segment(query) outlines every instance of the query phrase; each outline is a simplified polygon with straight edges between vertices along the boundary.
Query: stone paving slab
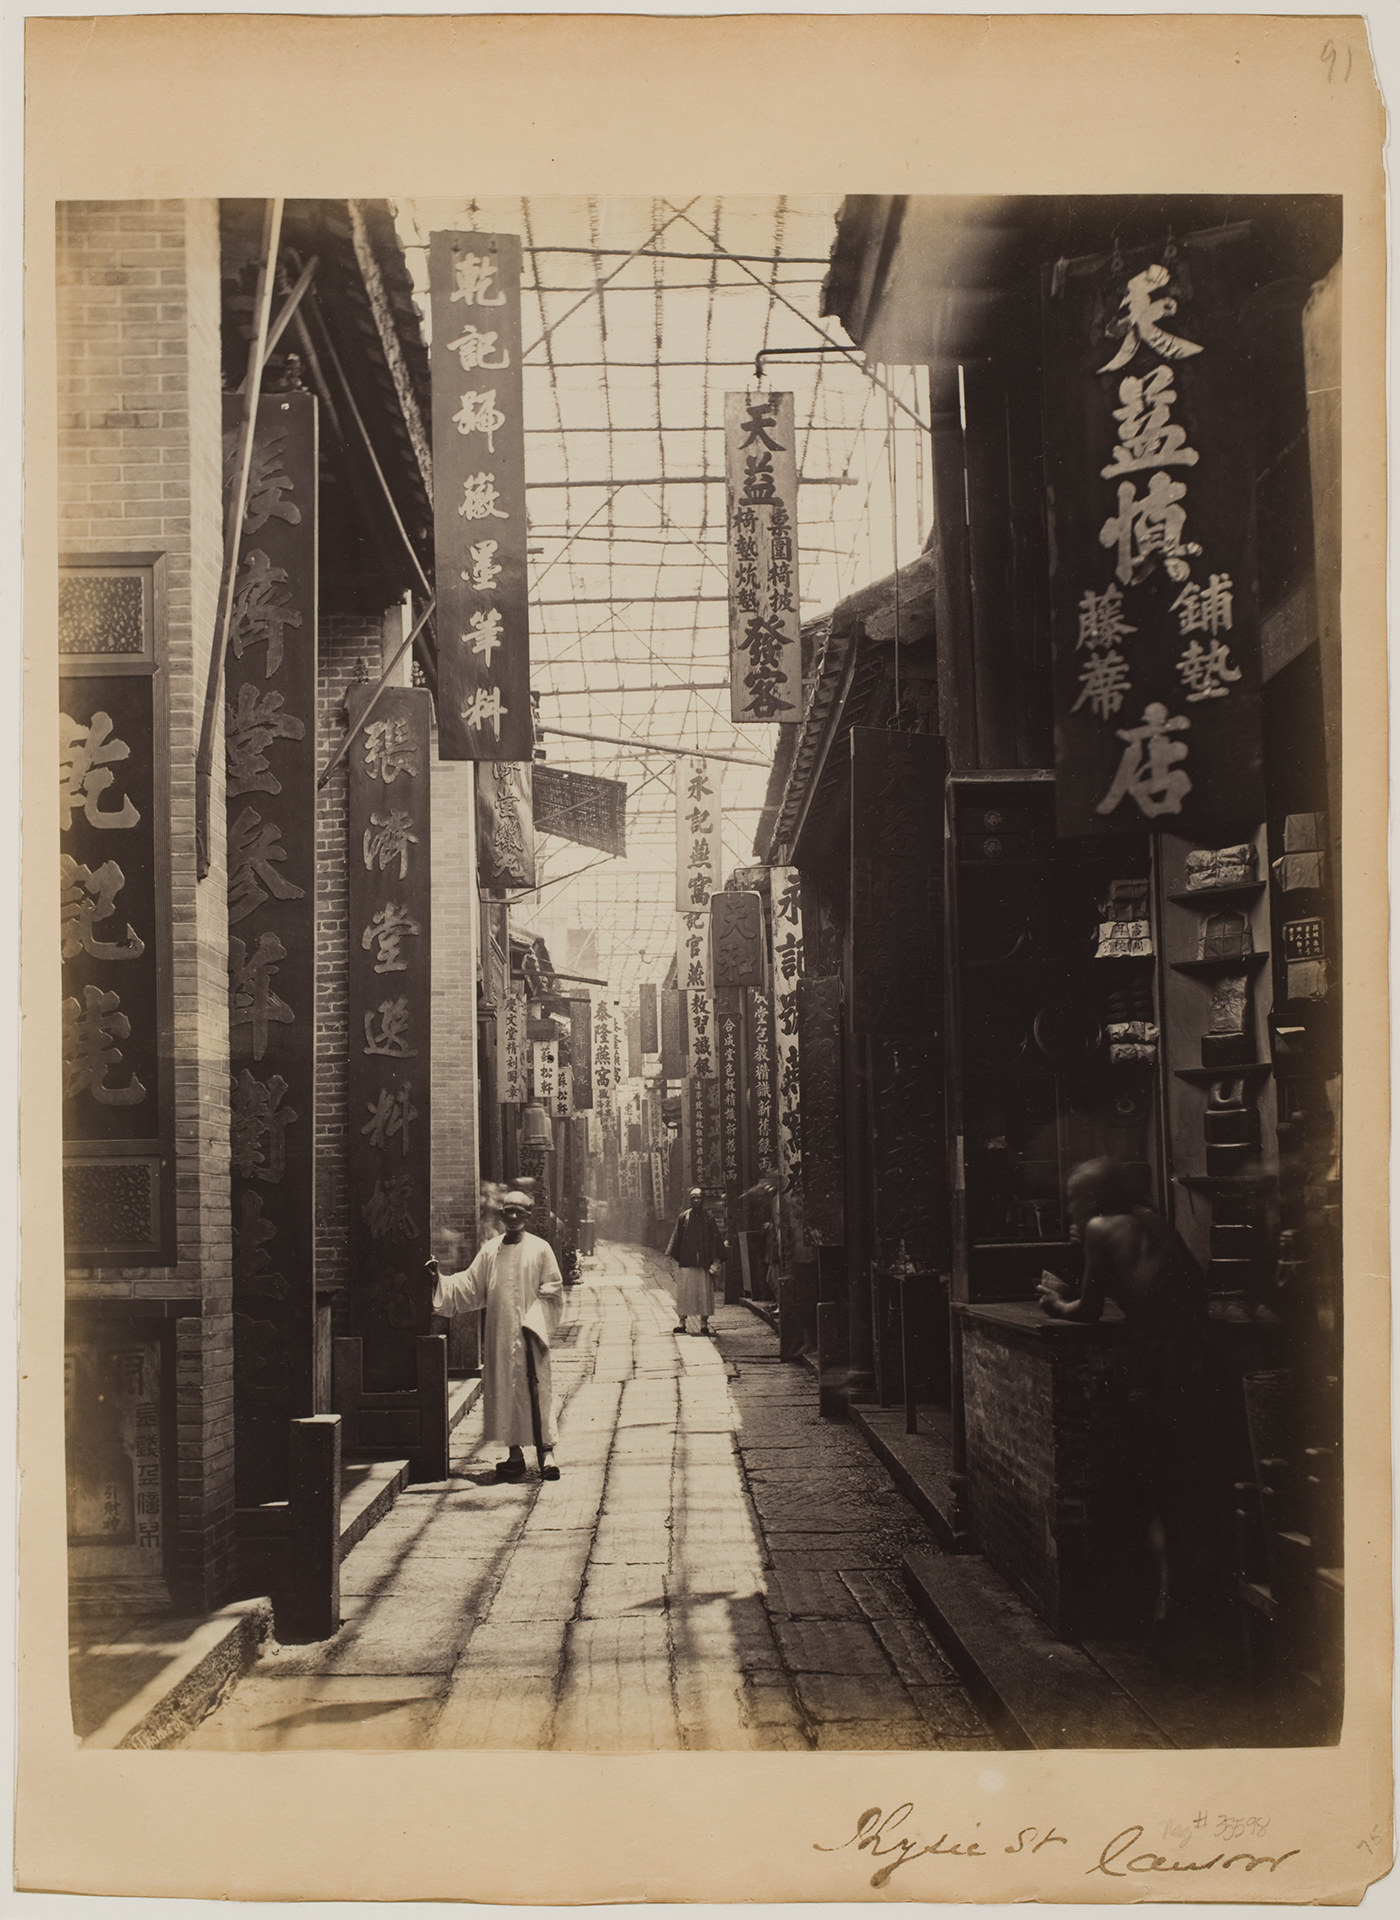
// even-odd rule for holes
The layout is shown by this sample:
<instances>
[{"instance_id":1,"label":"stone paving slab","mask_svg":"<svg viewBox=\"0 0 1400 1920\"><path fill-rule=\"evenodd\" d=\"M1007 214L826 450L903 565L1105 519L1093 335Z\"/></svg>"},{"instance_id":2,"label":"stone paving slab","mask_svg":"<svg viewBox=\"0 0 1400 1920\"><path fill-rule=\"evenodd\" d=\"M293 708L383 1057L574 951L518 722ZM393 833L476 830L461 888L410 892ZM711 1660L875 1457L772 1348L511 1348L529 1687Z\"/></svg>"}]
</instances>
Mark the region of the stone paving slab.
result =
<instances>
[{"instance_id":1,"label":"stone paving slab","mask_svg":"<svg viewBox=\"0 0 1400 1920\"><path fill-rule=\"evenodd\" d=\"M638 1516L606 1515L599 1523L592 1550L592 1557L596 1562L658 1563L666 1566L671 1553L671 1534L664 1515Z\"/></svg>"},{"instance_id":2,"label":"stone paving slab","mask_svg":"<svg viewBox=\"0 0 1400 1920\"><path fill-rule=\"evenodd\" d=\"M522 1527L528 1507L524 1501L497 1514L424 1516L421 1521L396 1527L386 1521L362 1542L351 1557L367 1556L363 1564L399 1560L450 1559L456 1561L486 1557L507 1549Z\"/></svg>"},{"instance_id":3,"label":"stone paving slab","mask_svg":"<svg viewBox=\"0 0 1400 1920\"><path fill-rule=\"evenodd\" d=\"M838 1534L819 1532L778 1531L770 1528L765 1534L771 1562L774 1567L799 1566L818 1571L841 1571L884 1567L891 1556L884 1550L878 1549L861 1533Z\"/></svg>"},{"instance_id":4,"label":"stone paving slab","mask_svg":"<svg viewBox=\"0 0 1400 1920\"><path fill-rule=\"evenodd\" d=\"M672 1495L672 1465L668 1462L641 1462L623 1459L612 1463L607 1476L607 1511L636 1513L659 1508L669 1512Z\"/></svg>"},{"instance_id":5,"label":"stone paving slab","mask_svg":"<svg viewBox=\"0 0 1400 1920\"><path fill-rule=\"evenodd\" d=\"M797 1619L858 1619L862 1617L855 1599L838 1572L795 1569L773 1570L768 1579L767 1605L771 1616Z\"/></svg>"},{"instance_id":6,"label":"stone paving slab","mask_svg":"<svg viewBox=\"0 0 1400 1920\"><path fill-rule=\"evenodd\" d=\"M555 1705L556 1685L566 1627L562 1621L521 1623L489 1621L480 1626L450 1678L428 1742L434 1747L535 1750L548 1745Z\"/></svg>"},{"instance_id":7,"label":"stone paving slab","mask_svg":"<svg viewBox=\"0 0 1400 1920\"><path fill-rule=\"evenodd\" d=\"M742 1710L754 1744L772 1750L809 1750L812 1743L808 1735L807 1726L788 1677L779 1673L752 1673L745 1676L742 1694Z\"/></svg>"},{"instance_id":8,"label":"stone paving slab","mask_svg":"<svg viewBox=\"0 0 1400 1920\"><path fill-rule=\"evenodd\" d=\"M919 1617L898 1574L883 1571L852 1569L841 1573L840 1577L866 1618L873 1620L887 1618L906 1619Z\"/></svg>"},{"instance_id":9,"label":"stone paving slab","mask_svg":"<svg viewBox=\"0 0 1400 1920\"><path fill-rule=\"evenodd\" d=\"M821 1751L861 1751L920 1750L929 1747L927 1730L917 1722L881 1720L823 1722L817 1729L815 1745Z\"/></svg>"},{"instance_id":10,"label":"stone paving slab","mask_svg":"<svg viewBox=\"0 0 1400 1920\"><path fill-rule=\"evenodd\" d=\"M568 1632L564 1678L554 1725L553 1747L557 1751L653 1752L679 1749L681 1742L671 1692L669 1634L665 1619L633 1616L616 1619L576 1621Z\"/></svg>"},{"instance_id":11,"label":"stone paving slab","mask_svg":"<svg viewBox=\"0 0 1400 1920\"><path fill-rule=\"evenodd\" d=\"M369 1559L362 1563L353 1554L341 1568L341 1592L343 1601L353 1598L372 1598L388 1594L437 1593L444 1583L443 1560L414 1553L385 1563ZM508 1566L508 1553L453 1559L451 1582L466 1596L492 1592Z\"/></svg>"},{"instance_id":12,"label":"stone paving slab","mask_svg":"<svg viewBox=\"0 0 1400 1920\"><path fill-rule=\"evenodd\" d=\"M779 1616L772 1622L772 1631L787 1668L795 1674L806 1672L890 1678L890 1663L882 1647L876 1643L864 1622L836 1620L796 1620Z\"/></svg>"},{"instance_id":13,"label":"stone paving slab","mask_svg":"<svg viewBox=\"0 0 1400 1920\"><path fill-rule=\"evenodd\" d=\"M871 1626L900 1678L906 1685L933 1687L955 1684L957 1675L918 1617L883 1616L871 1622Z\"/></svg>"},{"instance_id":14,"label":"stone paving slab","mask_svg":"<svg viewBox=\"0 0 1400 1920\"><path fill-rule=\"evenodd\" d=\"M342 1600L343 1625L330 1640L299 1645L275 1645L265 1654L258 1671L269 1676L294 1676L447 1674L451 1669L478 1619L468 1598L418 1594L391 1595L372 1603L360 1596Z\"/></svg>"},{"instance_id":15,"label":"stone paving slab","mask_svg":"<svg viewBox=\"0 0 1400 1920\"><path fill-rule=\"evenodd\" d=\"M801 1706L813 1724L819 1726L834 1721L880 1721L892 1728L901 1727L919 1736L915 1744L927 1744L927 1724L914 1701L900 1683L888 1672L883 1676L865 1673L801 1672L793 1673L793 1684Z\"/></svg>"},{"instance_id":16,"label":"stone paving slab","mask_svg":"<svg viewBox=\"0 0 1400 1920\"><path fill-rule=\"evenodd\" d=\"M1000 1745L960 1684L931 1686L911 1685L907 1690L942 1747L952 1750L1000 1750Z\"/></svg>"},{"instance_id":17,"label":"stone paving slab","mask_svg":"<svg viewBox=\"0 0 1400 1920\"><path fill-rule=\"evenodd\" d=\"M678 1669L686 1663L736 1673L781 1669L781 1656L760 1596L699 1595L693 1592L679 1597L668 1587L672 1642Z\"/></svg>"},{"instance_id":18,"label":"stone paving slab","mask_svg":"<svg viewBox=\"0 0 1400 1920\"><path fill-rule=\"evenodd\" d=\"M662 1611L666 1604L667 1578L663 1562L601 1562L590 1565L578 1610L580 1618L606 1618L643 1610Z\"/></svg>"},{"instance_id":19,"label":"stone paving slab","mask_svg":"<svg viewBox=\"0 0 1400 1920\"><path fill-rule=\"evenodd\" d=\"M308 1751L321 1750L405 1751L423 1748L435 1718L444 1682L437 1676L404 1675L333 1677L275 1677L259 1672L248 1676L224 1705L216 1719L194 1729L181 1743L185 1749L227 1752L249 1750Z\"/></svg>"},{"instance_id":20,"label":"stone paving slab","mask_svg":"<svg viewBox=\"0 0 1400 1920\"><path fill-rule=\"evenodd\" d=\"M492 1622L566 1620L574 1615L589 1559L592 1535L585 1528L566 1533L537 1533L521 1538L490 1607Z\"/></svg>"},{"instance_id":21,"label":"stone paving slab","mask_svg":"<svg viewBox=\"0 0 1400 1920\"><path fill-rule=\"evenodd\" d=\"M746 1598L765 1595L771 1576L763 1568L756 1553L745 1562L735 1565L721 1565L709 1559L699 1560L692 1567L681 1563L682 1556L676 1556L666 1578L668 1594L679 1599Z\"/></svg>"},{"instance_id":22,"label":"stone paving slab","mask_svg":"<svg viewBox=\"0 0 1400 1920\"><path fill-rule=\"evenodd\" d=\"M868 1511L861 1503L848 1500L811 1501L800 1492L776 1493L769 1487L753 1487L753 1502L766 1531L773 1533L802 1531L807 1534L859 1534L870 1519Z\"/></svg>"},{"instance_id":23,"label":"stone paving slab","mask_svg":"<svg viewBox=\"0 0 1400 1920\"><path fill-rule=\"evenodd\" d=\"M526 1525L527 1534L533 1535L550 1531L571 1531L594 1526L603 1491L605 1469L602 1465L577 1470L564 1463L559 1481L544 1484Z\"/></svg>"}]
</instances>

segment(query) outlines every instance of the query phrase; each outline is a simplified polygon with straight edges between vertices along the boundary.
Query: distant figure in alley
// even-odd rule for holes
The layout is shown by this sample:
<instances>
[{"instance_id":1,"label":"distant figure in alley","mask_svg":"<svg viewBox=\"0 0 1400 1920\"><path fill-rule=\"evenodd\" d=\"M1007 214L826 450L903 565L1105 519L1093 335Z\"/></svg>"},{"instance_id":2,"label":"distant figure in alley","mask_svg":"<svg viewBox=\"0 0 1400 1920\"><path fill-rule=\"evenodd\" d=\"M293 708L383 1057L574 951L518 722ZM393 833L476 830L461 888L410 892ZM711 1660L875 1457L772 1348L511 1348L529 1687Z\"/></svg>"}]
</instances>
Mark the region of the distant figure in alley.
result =
<instances>
[{"instance_id":1,"label":"distant figure in alley","mask_svg":"<svg viewBox=\"0 0 1400 1920\"><path fill-rule=\"evenodd\" d=\"M557 1439L553 1408L549 1350L562 1313L563 1280L549 1242L523 1230L531 1200L516 1189L501 1197L504 1232L486 1241L466 1271L443 1276L435 1259L425 1265L434 1282L432 1309L436 1316L485 1311L482 1351L485 1438L507 1446L509 1455L495 1467L498 1480L520 1480L525 1474L524 1445L534 1445L542 1479L559 1479L559 1469L551 1455Z\"/></svg>"},{"instance_id":2,"label":"distant figure in alley","mask_svg":"<svg viewBox=\"0 0 1400 1920\"><path fill-rule=\"evenodd\" d=\"M702 1190L694 1187L689 1194L689 1205L678 1217L666 1249L666 1257L674 1261L678 1270L676 1291L677 1333L686 1333L688 1316L699 1315L701 1336L710 1333L709 1317L713 1309L712 1271L723 1255L725 1244L715 1223L706 1210Z\"/></svg>"}]
</instances>

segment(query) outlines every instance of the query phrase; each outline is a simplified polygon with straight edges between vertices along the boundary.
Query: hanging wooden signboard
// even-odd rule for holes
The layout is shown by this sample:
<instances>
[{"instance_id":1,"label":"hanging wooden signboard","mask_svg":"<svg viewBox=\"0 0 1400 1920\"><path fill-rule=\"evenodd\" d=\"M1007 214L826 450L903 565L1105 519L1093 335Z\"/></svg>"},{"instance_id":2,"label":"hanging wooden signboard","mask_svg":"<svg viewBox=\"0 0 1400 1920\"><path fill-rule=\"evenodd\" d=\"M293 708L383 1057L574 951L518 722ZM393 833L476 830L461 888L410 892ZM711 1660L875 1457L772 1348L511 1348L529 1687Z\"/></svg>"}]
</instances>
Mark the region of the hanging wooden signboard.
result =
<instances>
[{"instance_id":1,"label":"hanging wooden signboard","mask_svg":"<svg viewBox=\"0 0 1400 1920\"><path fill-rule=\"evenodd\" d=\"M1242 313L1250 232L1237 226L1128 254L1061 261L1045 271L1043 302L1046 484L1050 503L1057 826L1062 837L1168 828L1190 838L1259 818L1263 814L1261 705L1248 338Z\"/></svg>"},{"instance_id":2,"label":"hanging wooden signboard","mask_svg":"<svg viewBox=\"0 0 1400 1920\"><path fill-rule=\"evenodd\" d=\"M534 768L533 808L535 829L621 857L626 856L626 783L553 768L539 761Z\"/></svg>"},{"instance_id":3,"label":"hanging wooden signboard","mask_svg":"<svg viewBox=\"0 0 1400 1920\"><path fill-rule=\"evenodd\" d=\"M782 1190L787 1194L798 1189L802 1171L802 1146L797 985L802 973L803 941L799 870L792 867L771 868L772 925L773 1033L778 1154Z\"/></svg>"},{"instance_id":4,"label":"hanging wooden signboard","mask_svg":"<svg viewBox=\"0 0 1400 1920\"><path fill-rule=\"evenodd\" d=\"M685 990L709 990L711 983L709 941L709 915L707 909L677 915L677 983Z\"/></svg>"},{"instance_id":5,"label":"hanging wooden signboard","mask_svg":"<svg viewBox=\"0 0 1400 1920\"><path fill-rule=\"evenodd\" d=\"M526 1003L523 989L512 988L496 1003L498 1098L505 1104L522 1105L528 1101L528 1056L526 1052Z\"/></svg>"},{"instance_id":6,"label":"hanging wooden signboard","mask_svg":"<svg viewBox=\"0 0 1400 1920\"><path fill-rule=\"evenodd\" d=\"M770 993L764 989L751 989L748 993L749 1033L748 1045L751 1160L745 1172L745 1185L776 1168L776 1141L775 1068L772 1037L773 1033L772 1002Z\"/></svg>"},{"instance_id":7,"label":"hanging wooden signboard","mask_svg":"<svg viewBox=\"0 0 1400 1920\"><path fill-rule=\"evenodd\" d=\"M458 231L430 234L428 259L432 324L431 356L439 751L443 759L530 761L534 741L530 689L520 298L521 242L517 235Z\"/></svg>"},{"instance_id":8,"label":"hanging wooden signboard","mask_svg":"<svg viewBox=\"0 0 1400 1920\"><path fill-rule=\"evenodd\" d=\"M793 398L791 393L725 395L725 441L729 584L731 718L736 722L796 721L801 715L801 647L796 536L798 489Z\"/></svg>"},{"instance_id":9,"label":"hanging wooden signboard","mask_svg":"<svg viewBox=\"0 0 1400 1920\"><path fill-rule=\"evenodd\" d=\"M644 1056L653 1056L659 1053L657 989L654 984L644 984L639 987L639 1004L641 1045Z\"/></svg>"},{"instance_id":10,"label":"hanging wooden signboard","mask_svg":"<svg viewBox=\"0 0 1400 1920\"><path fill-rule=\"evenodd\" d=\"M495 761L481 763L476 774L478 887L483 890L531 889L537 884L531 798L534 770L530 762Z\"/></svg>"},{"instance_id":11,"label":"hanging wooden signboard","mask_svg":"<svg viewBox=\"0 0 1400 1920\"><path fill-rule=\"evenodd\" d=\"M709 898L722 885L722 814L721 809L722 763L712 764L700 757L689 756L676 762L676 814L677 840L676 907L678 912L708 914Z\"/></svg>"},{"instance_id":12,"label":"hanging wooden signboard","mask_svg":"<svg viewBox=\"0 0 1400 1920\"><path fill-rule=\"evenodd\" d=\"M595 1110L606 1126L613 1107L615 1086L612 1035L613 1026L611 1010L607 1005L600 1005L597 1019L592 1022L593 1046L593 1085Z\"/></svg>"},{"instance_id":13,"label":"hanging wooden signboard","mask_svg":"<svg viewBox=\"0 0 1400 1920\"><path fill-rule=\"evenodd\" d=\"M714 1024L718 1093L718 1119L721 1180L727 1192L736 1192L743 1183L746 1107L746 1082L742 988L717 988L714 997Z\"/></svg>"},{"instance_id":14,"label":"hanging wooden signboard","mask_svg":"<svg viewBox=\"0 0 1400 1920\"><path fill-rule=\"evenodd\" d=\"M311 394L265 395L259 402L228 642L225 730L228 906L230 969L231 1174L235 1380L235 1474L241 1504L285 1498L290 1420L314 1411L314 1256L317 682L317 402ZM243 410L238 395L224 395L224 479L226 499L234 481Z\"/></svg>"},{"instance_id":15,"label":"hanging wooden signboard","mask_svg":"<svg viewBox=\"0 0 1400 1920\"><path fill-rule=\"evenodd\" d=\"M710 906L710 951L714 989L762 986L765 980L764 928L761 895L756 892L723 891L712 896Z\"/></svg>"},{"instance_id":16,"label":"hanging wooden signboard","mask_svg":"<svg viewBox=\"0 0 1400 1920\"><path fill-rule=\"evenodd\" d=\"M689 992L686 997L686 1017L688 1037L688 1064L691 1075L707 1077L714 1075L713 1012L711 996L703 992Z\"/></svg>"},{"instance_id":17,"label":"hanging wooden signboard","mask_svg":"<svg viewBox=\"0 0 1400 1920\"><path fill-rule=\"evenodd\" d=\"M66 1258L70 1266L134 1265L170 1266L175 1263L173 1052L171 1025L168 740L160 657L164 646L163 561L153 556L71 556L59 574L59 855L62 989L63 1201Z\"/></svg>"},{"instance_id":18,"label":"hanging wooden signboard","mask_svg":"<svg viewBox=\"0 0 1400 1920\"><path fill-rule=\"evenodd\" d=\"M661 995L661 1060L663 1076L669 1081L683 1078L687 1070L686 1053L685 993L681 990L664 989Z\"/></svg>"},{"instance_id":19,"label":"hanging wooden signboard","mask_svg":"<svg viewBox=\"0 0 1400 1920\"><path fill-rule=\"evenodd\" d=\"M423 689L385 688L348 755L348 998L347 1149L353 1325L362 1337L366 1383L377 1391L412 1386L416 1378L415 1337L429 1331L429 1295L421 1284L422 1268L431 1251L430 1102L431 1072L430 695ZM347 703L354 725L372 690L352 687Z\"/></svg>"},{"instance_id":20,"label":"hanging wooden signboard","mask_svg":"<svg viewBox=\"0 0 1400 1920\"><path fill-rule=\"evenodd\" d=\"M573 1110L577 1113L592 1110L595 1102L593 1075L592 1011L591 1001L586 997L577 997L569 1001L571 1025L570 1054Z\"/></svg>"},{"instance_id":21,"label":"hanging wooden signboard","mask_svg":"<svg viewBox=\"0 0 1400 1920\"><path fill-rule=\"evenodd\" d=\"M557 1040L533 1041L533 1094L548 1114L553 1115L557 1110L560 1071Z\"/></svg>"}]
</instances>

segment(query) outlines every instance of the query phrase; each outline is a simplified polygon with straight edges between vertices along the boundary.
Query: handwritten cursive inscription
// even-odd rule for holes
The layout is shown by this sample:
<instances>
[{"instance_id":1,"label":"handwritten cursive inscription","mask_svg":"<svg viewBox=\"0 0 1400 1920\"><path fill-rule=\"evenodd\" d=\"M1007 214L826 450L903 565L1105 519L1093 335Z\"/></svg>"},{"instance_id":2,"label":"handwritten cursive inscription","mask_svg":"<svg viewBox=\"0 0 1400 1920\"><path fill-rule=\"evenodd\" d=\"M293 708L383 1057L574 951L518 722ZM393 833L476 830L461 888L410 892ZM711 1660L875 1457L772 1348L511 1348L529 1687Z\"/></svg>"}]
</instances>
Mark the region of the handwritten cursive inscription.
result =
<instances>
[{"instance_id":1,"label":"handwritten cursive inscription","mask_svg":"<svg viewBox=\"0 0 1400 1920\"><path fill-rule=\"evenodd\" d=\"M933 1844L922 1843L921 1837L899 1836L893 1830L904 1825L913 1811L913 1803L905 1802L885 1815L879 1807L869 1808L860 1815L853 1833L848 1840L832 1848L813 1842L815 1850L835 1852L853 1845L860 1851L869 1851L873 1860L893 1855L871 1875L870 1886L877 1888L885 1886L894 1872L914 1859L926 1855L985 1857L985 1850L976 1840L952 1842L945 1831Z\"/></svg>"},{"instance_id":2,"label":"handwritten cursive inscription","mask_svg":"<svg viewBox=\"0 0 1400 1920\"><path fill-rule=\"evenodd\" d=\"M906 1800L887 1812L876 1805L861 1812L849 1837L836 1845L813 1842L814 1850L835 1853L851 1847L880 1863L871 1874L869 1884L877 1890L886 1886L895 1872L915 1860L930 1856L981 1859L996 1850L996 1838L989 1836L952 1838L946 1829L931 1843L910 1826L915 1806ZM1085 1874L1124 1879L1141 1875L1252 1873L1264 1867L1271 1875L1302 1851L1296 1847L1270 1855L1248 1851L1219 1851L1207 1858L1189 1859L1141 1848L1145 1827L1136 1823L1120 1830L1099 1849L1097 1860L1084 1869ZM1048 1827L1024 1826L999 1849L1006 1855L1033 1854L1050 1845L1070 1849L1063 1859L1086 1856L1052 1824ZM1259 1833L1268 1825L1268 1816L1250 1816ZM1183 1843L1190 1838L1190 1827L1178 1834Z\"/></svg>"},{"instance_id":3,"label":"handwritten cursive inscription","mask_svg":"<svg viewBox=\"0 0 1400 1920\"><path fill-rule=\"evenodd\" d=\"M1124 1859L1142 1838L1144 1826L1136 1825L1122 1830L1104 1846L1096 1863L1087 1870L1087 1874L1101 1873L1108 1877L1126 1877L1138 1873L1199 1873L1218 1869L1223 1871L1242 1865L1246 1873L1266 1865L1272 1874L1285 1861L1297 1855L1300 1850L1295 1848L1274 1856L1242 1852L1229 1855L1219 1853L1205 1860L1172 1860L1149 1850Z\"/></svg>"}]
</instances>

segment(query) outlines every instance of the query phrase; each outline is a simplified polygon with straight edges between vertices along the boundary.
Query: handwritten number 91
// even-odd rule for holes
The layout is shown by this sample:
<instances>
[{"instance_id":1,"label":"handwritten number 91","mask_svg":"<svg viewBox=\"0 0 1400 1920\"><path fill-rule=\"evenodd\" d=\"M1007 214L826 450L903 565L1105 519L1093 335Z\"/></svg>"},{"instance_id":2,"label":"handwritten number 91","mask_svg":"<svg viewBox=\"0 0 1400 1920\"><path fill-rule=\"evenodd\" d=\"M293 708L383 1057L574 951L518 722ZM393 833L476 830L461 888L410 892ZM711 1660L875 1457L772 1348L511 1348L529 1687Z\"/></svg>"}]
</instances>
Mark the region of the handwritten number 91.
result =
<instances>
[{"instance_id":1,"label":"handwritten number 91","mask_svg":"<svg viewBox=\"0 0 1400 1920\"><path fill-rule=\"evenodd\" d=\"M1339 53L1345 55L1345 63L1340 76L1343 82L1349 80L1352 64L1352 51L1348 43L1339 50L1335 42L1329 38L1325 43L1320 55L1321 61L1329 66L1328 78L1330 83L1336 80L1338 76L1336 71Z\"/></svg>"}]
</instances>

